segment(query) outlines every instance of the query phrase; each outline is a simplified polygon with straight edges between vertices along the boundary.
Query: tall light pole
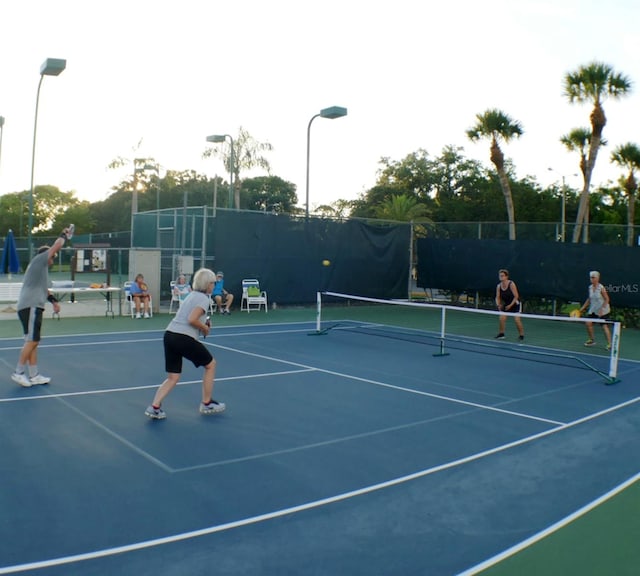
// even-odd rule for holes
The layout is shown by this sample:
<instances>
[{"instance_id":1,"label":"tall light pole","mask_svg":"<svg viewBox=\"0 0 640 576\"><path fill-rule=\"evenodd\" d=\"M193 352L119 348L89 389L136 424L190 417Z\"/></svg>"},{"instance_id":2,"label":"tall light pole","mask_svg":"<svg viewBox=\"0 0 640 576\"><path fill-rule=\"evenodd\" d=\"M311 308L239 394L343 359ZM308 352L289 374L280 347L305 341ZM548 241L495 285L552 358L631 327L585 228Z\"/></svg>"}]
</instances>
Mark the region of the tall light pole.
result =
<instances>
[{"instance_id":1,"label":"tall light pole","mask_svg":"<svg viewBox=\"0 0 640 576\"><path fill-rule=\"evenodd\" d=\"M319 117L333 119L339 118L347 115L347 109L339 106L334 106L323 109L319 113L312 116L308 124L307 133L307 143L306 166L306 207L305 209L306 217L308 220L309 214L309 183L310 149L310 132L312 123L315 118Z\"/></svg>"},{"instance_id":2,"label":"tall light pole","mask_svg":"<svg viewBox=\"0 0 640 576\"><path fill-rule=\"evenodd\" d=\"M565 176L559 173L551 167L549 167L548 170L555 173L561 177L562 182L562 186L561 209L561 226L560 241L565 243L566 235L566 190L567 192ZM577 176L577 174L573 174L572 176Z\"/></svg>"},{"instance_id":3,"label":"tall light pole","mask_svg":"<svg viewBox=\"0 0 640 576\"><path fill-rule=\"evenodd\" d=\"M232 209L233 197L234 193L233 184L233 180L235 168L234 147L234 142L232 137L228 133L223 135L211 135L206 137L206 141L212 143L220 143L224 142L226 138L229 138L230 142L231 149L230 154L230 166L229 170L230 174L229 187L229 191L228 208ZM239 210L239 205L235 207Z\"/></svg>"},{"instance_id":4,"label":"tall light pole","mask_svg":"<svg viewBox=\"0 0 640 576\"><path fill-rule=\"evenodd\" d=\"M37 91L35 113L33 142L31 170L31 180L29 200L28 235L29 259L33 256L32 236L33 220L33 213L34 207L33 203L34 185L35 154L36 150L36 140L39 102L40 90L44 76L58 76L66 69L66 59L60 59L48 58L42 64L40 70L40 78Z\"/></svg>"}]
</instances>

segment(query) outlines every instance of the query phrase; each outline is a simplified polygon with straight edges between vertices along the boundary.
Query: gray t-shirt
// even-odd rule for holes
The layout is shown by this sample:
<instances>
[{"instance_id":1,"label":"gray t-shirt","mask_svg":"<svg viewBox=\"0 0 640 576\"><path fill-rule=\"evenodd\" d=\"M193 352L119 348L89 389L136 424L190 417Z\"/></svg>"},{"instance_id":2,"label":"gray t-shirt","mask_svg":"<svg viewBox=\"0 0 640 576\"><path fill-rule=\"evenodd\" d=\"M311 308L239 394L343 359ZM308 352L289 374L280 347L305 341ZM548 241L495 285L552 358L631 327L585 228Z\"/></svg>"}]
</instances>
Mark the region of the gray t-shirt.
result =
<instances>
[{"instance_id":1,"label":"gray t-shirt","mask_svg":"<svg viewBox=\"0 0 640 576\"><path fill-rule=\"evenodd\" d=\"M206 312L209 308L210 297L204 293L196 291L192 291L181 304L174 318L167 327L166 331L187 335L192 337L197 340L200 335L200 331L189 323L189 316L195 308L199 308L205 311L200 318L203 324L205 322Z\"/></svg>"},{"instance_id":2,"label":"gray t-shirt","mask_svg":"<svg viewBox=\"0 0 640 576\"><path fill-rule=\"evenodd\" d=\"M17 303L17 310L28 308L45 308L45 304L48 294L48 274L49 268L48 264L49 256L48 250L35 256L31 261L28 266L23 279L23 285Z\"/></svg>"}]
</instances>

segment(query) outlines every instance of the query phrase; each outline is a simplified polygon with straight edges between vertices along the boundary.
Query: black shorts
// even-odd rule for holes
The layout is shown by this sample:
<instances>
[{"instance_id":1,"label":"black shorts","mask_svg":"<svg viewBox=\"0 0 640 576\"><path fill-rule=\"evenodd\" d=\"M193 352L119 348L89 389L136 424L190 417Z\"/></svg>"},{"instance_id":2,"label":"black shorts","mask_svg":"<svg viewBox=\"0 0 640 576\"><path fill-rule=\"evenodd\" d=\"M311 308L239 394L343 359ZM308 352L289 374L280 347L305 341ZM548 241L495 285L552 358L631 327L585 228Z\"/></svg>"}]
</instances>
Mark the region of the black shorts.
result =
<instances>
[{"instance_id":1,"label":"black shorts","mask_svg":"<svg viewBox=\"0 0 640 576\"><path fill-rule=\"evenodd\" d=\"M505 308L505 306L503 306L502 311L510 313L518 313L516 314L522 313L522 302L520 301L507 311Z\"/></svg>"},{"instance_id":2,"label":"black shorts","mask_svg":"<svg viewBox=\"0 0 640 576\"><path fill-rule=\"evenodd\" d=\"M22 324L25 341L30 341L39 342L41 339L41 329L44 310L43 308L25 308L18 311L18 316Z\"/></svg>"},{"instance_id":3,"label":"black shorts","mask_svg":"<svg viewBox=\"0 0 640 576\"><path fill-rule=\"evenodd\" d=\"M179 374L182 372L182 359L184 358L191 361L196 367L208 365L213 359L213 357L207 348L199 341L187 335L166 331L163 337L165 357L165 372Z\"/></svg>"}]
</instances>

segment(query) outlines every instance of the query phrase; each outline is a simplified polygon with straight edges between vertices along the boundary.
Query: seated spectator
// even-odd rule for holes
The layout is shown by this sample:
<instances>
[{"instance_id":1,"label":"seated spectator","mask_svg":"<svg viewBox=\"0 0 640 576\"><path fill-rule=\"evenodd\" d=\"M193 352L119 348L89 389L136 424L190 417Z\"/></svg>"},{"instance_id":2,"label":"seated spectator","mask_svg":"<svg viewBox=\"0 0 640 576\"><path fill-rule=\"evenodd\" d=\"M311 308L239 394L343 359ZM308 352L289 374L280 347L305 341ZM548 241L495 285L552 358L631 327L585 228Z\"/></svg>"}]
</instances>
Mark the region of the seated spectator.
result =
<instances>
[{"instance_id":1,"label":"seated spectator","mask_svg":"<svg viewBox=\"0 0 640 576\"><path fill-rule=\"evenodd\" d=\"M150 296L147 285L144 281L144 277L142 274L138 274L135 279L130 289L131 296L133 299L136 310L136 318L142 318L141 312L144 311L144 318L150 318Z\"/></svg>"},{"instance_id":2,"label":"seated spectator","mask_svg":"<svg viewBox=\"0 0 640 576\"><path fill-rule=\"evenodd\" d=\"M181 274L176 281L173 291L175 296L182 302L188 295L191 291L191 286L186 280L185 275Z\"/></svg>"},{"instance_id":3,"label":"seated spectator","mask_svg":"<svg viewBox=\"0 0 640 576\"><path fill-rule=\"evenodd\" d=\"M230 314L230 308L234 298L233 294L227 292L224 288L224 276L223 272L218 272L216 276L216 282L212 294L213 298L217 305L218 309L221 314Z\"/></svg>"}]
</instances>

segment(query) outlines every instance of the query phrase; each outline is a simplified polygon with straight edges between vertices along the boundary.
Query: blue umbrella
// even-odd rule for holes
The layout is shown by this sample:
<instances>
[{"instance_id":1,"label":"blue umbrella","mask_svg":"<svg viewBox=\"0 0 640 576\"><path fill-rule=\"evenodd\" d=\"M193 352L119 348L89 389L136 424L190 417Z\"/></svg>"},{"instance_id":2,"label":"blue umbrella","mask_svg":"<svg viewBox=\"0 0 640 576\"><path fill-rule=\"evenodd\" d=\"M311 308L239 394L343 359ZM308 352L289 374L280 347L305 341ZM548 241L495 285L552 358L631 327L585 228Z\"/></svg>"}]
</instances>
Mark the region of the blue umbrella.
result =
<instances>
[{"instance_id":1,"label":"blue umbrella","mask_svg":"<svg viewBox=\"0 0 640 576\"><path fill-rule=\"evenodd\" d=\"M6 237L3 249L0 269L2 273L11 275L19 273L20 266L14 235L12 230L10 229Z\"/></svg>"}]
</instances>

